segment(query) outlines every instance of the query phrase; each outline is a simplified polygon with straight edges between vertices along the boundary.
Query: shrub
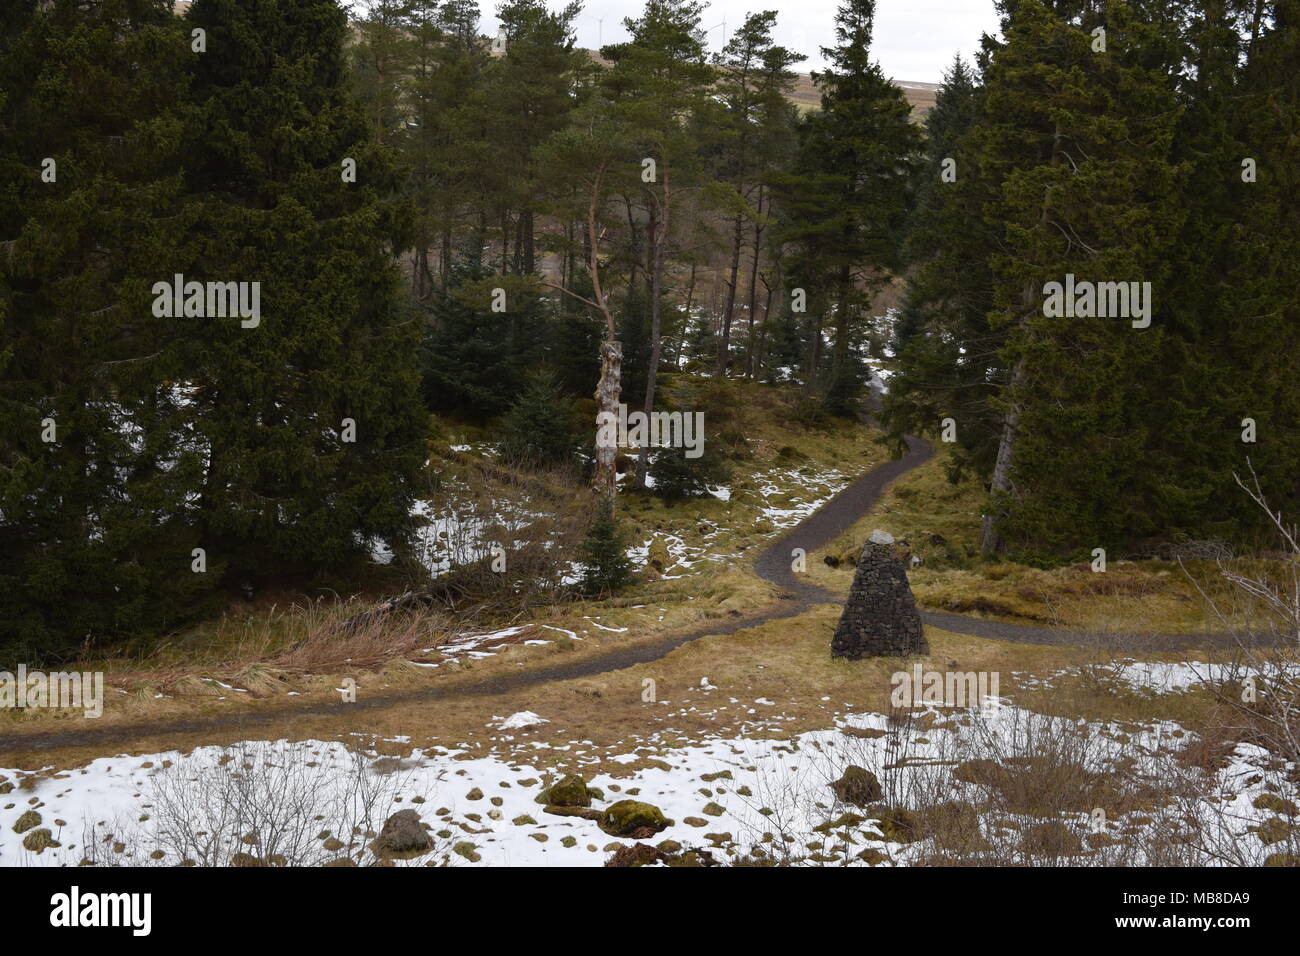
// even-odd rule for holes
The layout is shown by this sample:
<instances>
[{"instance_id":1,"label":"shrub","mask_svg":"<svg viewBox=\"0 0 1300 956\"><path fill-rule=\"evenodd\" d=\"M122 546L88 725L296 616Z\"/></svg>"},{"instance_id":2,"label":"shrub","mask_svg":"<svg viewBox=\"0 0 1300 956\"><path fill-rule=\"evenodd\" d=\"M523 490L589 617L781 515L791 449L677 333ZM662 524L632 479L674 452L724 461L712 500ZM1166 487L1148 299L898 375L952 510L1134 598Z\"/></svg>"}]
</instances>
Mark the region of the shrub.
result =
<instances>
[{"instance_id":1,"label":"shrub","mask_svg":"<svg viewBox=\"0 0 1300 956\"><path fill-rule=\"evenodd\" d=\"M613 511L613 501L603 497L599 502L597 514L586 537L580 547L583 571L580 589L586 594L596 596L612 594L628 585L632 579L631 566L626 554L626 546Z\"/></svg>"},{"instance_id":2,"label":"shrub","mask_svg":"<svg viewBox=\"0 0 1300 956\"><path fill-rule=\"evenodd\" d=\"M650 469L656 495L667 501L675 501L691 497L700 497L708 494L708 485L726 482L731 476L725 464L706 441L699 458L688 458L683 448L668 448L659 450L653 457Z\"/></svg>"}]
</instances>

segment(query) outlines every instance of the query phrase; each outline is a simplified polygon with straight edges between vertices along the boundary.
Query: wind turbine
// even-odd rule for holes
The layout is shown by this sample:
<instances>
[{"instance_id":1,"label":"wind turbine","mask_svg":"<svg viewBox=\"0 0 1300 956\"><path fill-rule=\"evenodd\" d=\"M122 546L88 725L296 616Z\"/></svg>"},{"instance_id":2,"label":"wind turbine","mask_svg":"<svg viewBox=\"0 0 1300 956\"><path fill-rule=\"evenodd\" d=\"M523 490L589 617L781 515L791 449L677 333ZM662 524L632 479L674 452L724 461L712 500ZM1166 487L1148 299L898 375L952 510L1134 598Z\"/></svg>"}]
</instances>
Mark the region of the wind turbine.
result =
<instances>
[{"instance_id":1,"label":"wind turbine","mask_svg":"<svg viewBox=\"0 0 1300 956\"><path fill-rule=\"evenodd\" d=\"M727 40L726 19L725 18L718 24L714 24L713 26L706 28L706 33L710 32L720 26L722 29L722 47L725 47Z\"/></svg>"}]
</instances>

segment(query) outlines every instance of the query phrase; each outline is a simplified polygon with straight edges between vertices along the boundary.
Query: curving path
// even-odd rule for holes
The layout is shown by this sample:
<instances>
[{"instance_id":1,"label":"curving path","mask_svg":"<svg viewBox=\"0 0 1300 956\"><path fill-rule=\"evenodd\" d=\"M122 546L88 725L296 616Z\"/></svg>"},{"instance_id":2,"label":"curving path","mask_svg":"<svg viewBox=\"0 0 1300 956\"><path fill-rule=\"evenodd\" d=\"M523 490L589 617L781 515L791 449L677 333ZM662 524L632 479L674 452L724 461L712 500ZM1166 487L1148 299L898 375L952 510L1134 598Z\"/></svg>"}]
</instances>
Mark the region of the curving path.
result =
<instances>
[{"instance_id":1,"label":"curving path","mask_svg":"<svg viewBox=\"0 0 1300 956\"><path fill-rule=\"evenodd\" d=\"M792 548L803 548L808 554L820 548L848 529L870 511L888 484L933 457L934 447L928 440L908 436L908 452L900 459L884 463L863 476L761 553L755 567L761 577L798 595L806 604L843 602L844 597L803 581L791 569ZM1045 645L1094 646L1117 645L1130 648L1139 642L1144 650L1162 650L1245 641L1248 636L1235 634L1169 634L1088 632L1009 623L942 612L921 610L921 616L925 624L951 632L1009 642Z\"/></svg>"},{"instance_id":2,"label":"curving path","mask_svg":"<svg viewBox=\"0 0 1300 956\"><path fill-rule=\"evenodd\" d=\"M843 602L843 596L804 581L791 568L794 547L810 553L824 546L869 513L889 483L933 457L933 444L923 439L909 437L906 455L872 469L760 552L754 566L759 576L784 590L776 602L743 615L717 619L690 630L633 646L616 648L582 661L558 663L442 689L419 688L360 698L355 703L329 702L283 711L225 714L38 734L0 735L0 752L120 743L173 734L184 734L215 730L242 730L286 723L299 716L338 716L410 703L460 699L503 694L535 685L598 675L653 661L685 644L707 636L721 636L783 618L799 615L816 605ZM1236 641L1241 635L1128 635L1091 633L1012 624L933 611L921 611L924 623L951 632L1010 642L1078 646L1117 644L1130 650L1138 640L1145 649L1158 650Z\"/></svg>"}]
</instances>

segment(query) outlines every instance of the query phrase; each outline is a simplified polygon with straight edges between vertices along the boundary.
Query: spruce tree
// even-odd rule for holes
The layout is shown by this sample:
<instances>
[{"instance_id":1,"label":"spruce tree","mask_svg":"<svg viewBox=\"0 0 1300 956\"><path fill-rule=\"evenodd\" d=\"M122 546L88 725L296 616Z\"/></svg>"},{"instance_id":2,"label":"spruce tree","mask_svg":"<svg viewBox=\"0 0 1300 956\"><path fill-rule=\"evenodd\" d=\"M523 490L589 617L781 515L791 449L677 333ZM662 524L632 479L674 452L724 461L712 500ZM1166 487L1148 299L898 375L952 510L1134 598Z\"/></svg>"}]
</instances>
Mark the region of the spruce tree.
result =
<instances>
[{"instance_id":1,"label":"spruce tree","mask_svg":"<svg viewBox=\"0 0 1300 956\"><path fill-rule=\"evenodd\" d=\"M986 206L986 219L1004 229L1003 251L992 259L995 278L992 323L1007 334L1000 361L1011 372L1001 384L997 403L1003 419L983 540L986 552L1009 547L1030 558L1085 554L1118 538L1133 541L1158 530L1148 491L1156 479L1144 470L1143 453L1151 427L1143 383L1158 379L1163 320L1173 306L1167 298L1168 251L1182 220L1176 190L1178 171L1169 154L1176 109L1170 77L1150 62L1149 50L1162 43L1158 28L1141 22L1124 0L1110 0L1101 8L1071 0L1021 0L1003 4L1005 42L994 51L986 75L988 122L979 128L980 174L1001 184L999 200ZM1044 315L1047 282L1064 282L1068 273L1088 282L1151 282L1151 327L1136 329L1126 317L1069 317ZM1105 29L1104 50L1093 31Z\"/></svg>"},{"instance_id":2,"label":"spruce tree","mask_svg":"<svg viewBox=\"0 0 1300 956\"><path fill-rule=\"evenodd\" d=\"M59 656L84 643L95 645L150 634L185 622L200 608L213 576L191 573L191 550L199 541L189 523L192 491L202 456L184 422L184 359L175 322L154 316L150 284L173 271L184 214L180 141L190 43L167 3L108 0L90 7L70 1L6 4L0 19L0 278L0 612L0 651L8 662Z\"/></svg>"},{"instance_id":3,"label":"spruce tree","mask_svg":"<svg viewBox=\"0 0 1300 956\"><path fill-rule=\"evenodd\" d=\"M186 240L186 279L261 283L261 319L253 328L232 319L185 319L192 427L208 458L196 508L202 540L213 560L228 562L231 583L340 568L365 555L368 541L382 537L400 549L405 539L413 480L423 458L418 362L419 322L398 296L394 254L400 250L401 220L391 199L397 186L391 163L374 142L369 123L348 92L344 56L347 19L334 0L306 0L291 5L264 0L195 0L185 26L206 31L207 50L192 61L195 120L187 146L189 189L203 197L200 217Z\"/></svg>"},{"instance_id":4,"label":"spruce tree","mask_svg":"<svg viewBox=\"0 0 1300 956\"><path fill-rule=\"evenodd\" d=\"M908 267L906 296L893 330L894 367L881 416L891 448L902 455L907 434L942 435L945 418L955 424L955 455L950 459L954 478L970 468L983 475L991 471L997 447L1000 418L992 404L1001 370L999 352L1004 335L989 326L993 285L990 261L1000 243L1000 228L984 221L983 206L997 198L997 184L980 174L971 138L982 117L982 87L971 69L959 56L946 76L926 120L926 156L916 189L917 201L904 245Z\"/></svg>"},{"instance_id":5,"label":"spruce tree","mask_svg":"<svg viewBox=\"0 0 1300 956\"><path fill-rule=\"evenodd\" d=\"M501 454L505 460L532 466L558 466L573 462L578 443L574 422L572 403L562 395L556 375L548 369L542 369L531 376L527 385L501 423Z\"/></svg>"},{"instance_id":6,"label":"spruce tree","mask_svg":"<svg viewBox=\"0 0 1300 956\"><path fill-rule=\"evenodd\" d=\"M596 499L596 515L580 548L582 572L580 588L587 595L601 597L616 593L632 582L631 564L626 555L626 545L614 514L612 497L601 496Z\"/></svg>"}]
</instances>

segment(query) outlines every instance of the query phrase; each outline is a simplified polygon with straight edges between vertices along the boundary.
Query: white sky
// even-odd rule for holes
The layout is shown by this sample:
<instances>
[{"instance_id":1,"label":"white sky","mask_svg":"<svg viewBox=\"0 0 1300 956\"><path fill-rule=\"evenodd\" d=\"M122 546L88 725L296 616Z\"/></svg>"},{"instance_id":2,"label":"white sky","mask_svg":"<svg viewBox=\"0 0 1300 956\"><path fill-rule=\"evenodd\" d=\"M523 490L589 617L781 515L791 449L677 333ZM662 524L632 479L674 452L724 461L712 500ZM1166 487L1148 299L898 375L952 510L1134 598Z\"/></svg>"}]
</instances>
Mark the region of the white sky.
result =
<instances>
[{"instance_id":1,"label":"white sky","mask_svg":"<svg viewBox=\"0 0 1300 956\"><path fill-rule=\"evenodd\" d=\"M938 83L957 52L971 60L983 32L997 33L997 19L992 0L878 0L872 53L888 76L895 79ZM809 57L798 69L804 72L825 67L819 47L834 43L833 20L839 0L711 0L702 22L709 30L709 49L714 52L722 46L723 20L729 35L748 13L774 8L779 14L775 35L778 42ZM590 48L627 38L621 20L639 14L644 0L588 0L576 28L578 45ZM497 0L482 0L484 34L495 34L498 25L494 13ZM563 7L562 0L547 0L551 9Z\"/></svg>"}]
</instances>

